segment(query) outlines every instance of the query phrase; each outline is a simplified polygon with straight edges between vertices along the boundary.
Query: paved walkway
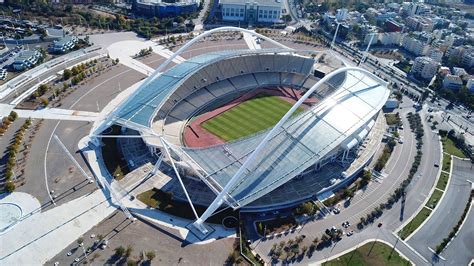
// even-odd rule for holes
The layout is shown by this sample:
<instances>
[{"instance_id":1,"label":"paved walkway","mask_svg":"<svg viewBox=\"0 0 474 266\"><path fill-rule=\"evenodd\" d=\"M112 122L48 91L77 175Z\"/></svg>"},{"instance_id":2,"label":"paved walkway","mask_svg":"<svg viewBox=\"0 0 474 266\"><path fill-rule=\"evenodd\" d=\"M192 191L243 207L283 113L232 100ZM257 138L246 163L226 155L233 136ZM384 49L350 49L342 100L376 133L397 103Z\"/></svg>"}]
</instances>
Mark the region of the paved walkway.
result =
<instances>
[{"instance_id":1,"label":"paved walkway","mask_svg":"<svg viewBox=\"0 0 474 266\"><path fill-rule=\"evenodd\" d=\"M251 34L247 33L243 33L243 38L246 43L248 46L250 50L254 50L261 49L261 45L256 42L256 37L253 37Z\"/></svg>"},{"instance_id":2,"label":"paved walkway","mask_svg":"<svg viewBox=\"0 0 474 266\"><path fill-rule=\"evenodd\" d=\"M69 202L54 208L48 211L34 214L22 221L5 234L0 236L0 242L3 243L0 252L0 264L5 265L36 265L45 263L78 238L116 210L106 199L102 191L97 190L93 193Z\"/></svg>"},{"instance_id":3,"label":"paved walkway","mask_svg":"<svg viewBox=\"0 0 474 266\"><path fill-rule=\"evenodd\" d=\"M120 62L126 66L146 75L149 76L154 72L154 69L143 63L137 60L133 59L134 56L139 53L141 49L147 49L150 47L154 46L154 42L147 42L135 40L128 40L126 41L122 41L111 44L107 49L110 56L112 59L118 58Z\"/></svg>"},{"instance_id":4,"label":"paved walkway","mask_svg":"<svg viewBox=\"0 0 474 266\"><path fill-rule=\"evenodd\" d=\"M195 23L194 31L200 31L204 29L203 24L204 20L206 19L205 15L208 14L208 9L211 8L209 5L211 1L209 0L204 0L200 2L203 7L199 14L197 18L193 20L194 25Z\"/></svg>"},{"instance_id":5,"label":"paved walkway","mask_svg":"<svg viewBox=\"0 0 474 266\"><path fill-rule=\"evenodd\" d=\"M159 45L154 45L156 46L151 46L153 50L153 52L167 59L171 57L174 53L163 46ZM176 56L172 61L173 62L177 64L178 64L187 60L180 56Z\"/></svg>"},{"instance_id":6,"label":"paved walkway","mask_svg":"<svg viewBox=\"0 0 474 266\"><path fill-rule=\"evenodd\" d=\"M1 104L0 102L0 118L2 118L8 116L10 113L14 108L14 106L9 104Z\"/></svg>"},{"instance_id":7,"label":"paved walkway","mask_svg":"<svg viewBox=\"0 0 474 266\"><path fill-rule=\"evenodd\" d=\"M83 111L65 109L55 108L48 108L36 110L14 109L14 105L4 104L0 104L0 117L8 116L11 111L15 111L19 117L24 118L43 119L60 120L83 121L96 121L100 113Z\"/></svg>"},{"instance_id":8,"label":"paved walkway","mask_svg":"<svg viewBox=\"0 0 474 266\"><path fill-rule=\"evenodd\" d=\"M13 109L18 115L19 117L28 118L42 119L61 120L86 121L94 121L99 117L99 113L94 112L80 111L64 109L54 108L44 108L46 109L34 110Z\"/></svg>"}]
</instances>

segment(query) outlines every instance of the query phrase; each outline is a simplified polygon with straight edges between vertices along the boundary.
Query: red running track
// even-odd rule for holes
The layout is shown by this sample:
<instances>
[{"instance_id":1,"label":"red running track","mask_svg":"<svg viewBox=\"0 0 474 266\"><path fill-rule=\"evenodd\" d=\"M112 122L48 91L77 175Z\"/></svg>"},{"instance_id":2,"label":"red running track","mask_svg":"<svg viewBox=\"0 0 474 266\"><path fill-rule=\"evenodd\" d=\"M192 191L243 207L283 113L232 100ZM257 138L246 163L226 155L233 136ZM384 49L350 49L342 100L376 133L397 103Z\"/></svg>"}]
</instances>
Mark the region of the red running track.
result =
<instances>
[{"instance_id":1,"label":"red running track","mask_svg":"<svg viewBox=\"0 0 474 266\"><path fill-rule=\"evenodd\" d=\"M268 95L277 96L284 100L294 104L302 95L300 90L296 90L289 88L279 87L277 88L263 88L248 92L233 100L211 111L202 114L193 121L186 125L183 134L183 140L185 145L189 147L207 147L225 143L225 141L209 132L200 126L201 124L210 119L234 107L239 104L260 94L264 93ZM318 101L316 98L309 98L304 103L305 109Z\"/></svg>"}]
</instances>

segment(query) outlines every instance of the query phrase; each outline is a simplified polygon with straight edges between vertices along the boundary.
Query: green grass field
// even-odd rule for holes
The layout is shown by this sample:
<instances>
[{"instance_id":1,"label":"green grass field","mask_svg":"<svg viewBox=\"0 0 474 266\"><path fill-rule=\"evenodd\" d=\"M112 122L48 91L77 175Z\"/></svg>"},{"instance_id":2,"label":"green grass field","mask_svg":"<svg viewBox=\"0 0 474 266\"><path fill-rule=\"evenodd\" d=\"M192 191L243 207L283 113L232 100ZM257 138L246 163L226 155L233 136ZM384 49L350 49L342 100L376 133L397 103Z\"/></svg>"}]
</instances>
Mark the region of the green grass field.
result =
<instances>
[{"instance_id":1,"label":"green grass field","mask_svg":"<svg viewBox=\"0 0 474 266\"><path fill-rule=\"evenodd\" d=\"M443 193L443 192L438 190L434 190L431 196L426 205L428 207L432 209L436 208L435 207L438 203Z\"/></svg>"},{"instance_id":2,"label":"green grass field","mask_svg":"<svg viewBox=\"0 0 474 266\"><path fill-rule=\"evenodd\" d=\"M442 141L443 145L443 150L449 154L462 158L466 158L465 153L464 155L463 151L456 147L456 145L450 138L444 137Z\"/></svg>"},{"instance_id":3,"label":"green grass field","mask_svg":"<svg viewBox=\"0 0 474 266\"><path fill-rule=\"evenodd\" d=\"M442 172L439 179L436 187L439 189L444 190L445 190L446 187L449 179L449 175L443 172Z\"/></svg>"},{"instance_id":4,"label":"green grass field","mask_svg":"<svg viewBox=\"0 0 474 266\"><path fill-rule=\"evenodd\" d=\"M401 257L399 253L391 247L383 243L377 242L370 242L357 249L330 261L323 264L324 266L353 265L362 265L360 266L372 265L376 266L381 265L410 265L410 262L405 259Z\"/></svg>"},{"instance_id":5,"label":"green grass field","mask_svg":"<svg viewBox=\"0 0 474 266\"><path fill-rule=\"evenodd\" d=\"M221 138L226 141L230 141L254 134L258 132L266 129L276 124L292 106L292 104L276 96L272 96L261 94L256 97L243 102L224 112L202 123L201 126L209 132ZM298 114L304 109L298 108L294 115Z\"/></svg>"},{"instance_id":6,"label":"green grass field","mask_svg":"<svg viewBox=\"0 0 474 266\"><path fill-rule=\"evenodd\" d=\"M399 232L399 236L403 239L405 239L415 231L428 217L431 213L431 212L432 211L427 208L423 207L419 213Z\"/></svg>"}]
</instances>

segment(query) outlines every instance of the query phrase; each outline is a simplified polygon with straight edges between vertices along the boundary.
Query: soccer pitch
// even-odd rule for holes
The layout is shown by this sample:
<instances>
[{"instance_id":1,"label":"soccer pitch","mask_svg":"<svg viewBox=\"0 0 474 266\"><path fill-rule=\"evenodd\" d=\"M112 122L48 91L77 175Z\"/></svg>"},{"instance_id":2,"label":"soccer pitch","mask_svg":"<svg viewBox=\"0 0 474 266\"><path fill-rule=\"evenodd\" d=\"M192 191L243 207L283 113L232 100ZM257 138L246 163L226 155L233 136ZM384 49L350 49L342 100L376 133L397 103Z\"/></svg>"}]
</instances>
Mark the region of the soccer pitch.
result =
<instances>
[{"instance_id":1,"label":"soccer pitch","mask_svg":"<svg viewBox=\"0 0 474 266\"><path fill-rule=\"evenodd\" d=\"M226 141L230 141L254 134L258 132L266 129L276 124L293 105L277 96L272 96L261 94L256 97L243 102L224 112L202 123L201 126L209 132L221 138ZM295 115L304 110L302 108L298 108L293 115Z\"/></svg>"}]
</instances>

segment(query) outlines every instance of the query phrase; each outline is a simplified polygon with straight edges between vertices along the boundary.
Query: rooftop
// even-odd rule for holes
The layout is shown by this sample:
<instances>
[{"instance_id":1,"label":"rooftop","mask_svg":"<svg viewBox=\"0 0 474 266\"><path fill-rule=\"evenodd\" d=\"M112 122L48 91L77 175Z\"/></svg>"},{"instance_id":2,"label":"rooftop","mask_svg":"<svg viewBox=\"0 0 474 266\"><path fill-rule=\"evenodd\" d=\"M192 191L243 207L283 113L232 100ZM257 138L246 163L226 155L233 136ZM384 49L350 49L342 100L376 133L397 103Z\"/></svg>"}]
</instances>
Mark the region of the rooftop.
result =
<instances>
[{"instance_id":1,"label":"rooftop","mask_svg":"<svg viewBox=\"0 0 474 266\"><path fill-rule=\"evenodd\" d=\"M220 0L219 3L222 4L233 4L237 5L248 4L254 4L260 6L283 7L282 6L282 0L244 0L246 1L238 0Z\"/></svg>"}]
</instances>

